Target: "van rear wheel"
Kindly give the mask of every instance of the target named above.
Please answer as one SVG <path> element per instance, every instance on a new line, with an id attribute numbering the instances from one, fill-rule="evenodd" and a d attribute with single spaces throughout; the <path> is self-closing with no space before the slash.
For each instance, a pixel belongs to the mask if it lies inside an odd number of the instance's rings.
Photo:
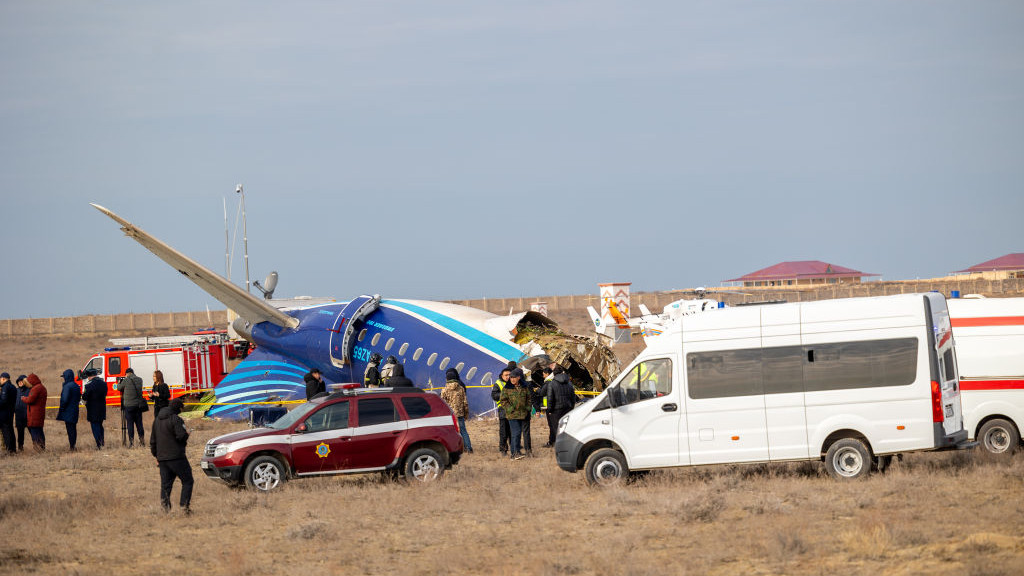
<path id="1" fill-rule="evenodd" d="M 840 479 L 852 479 L 863 478 L 870 472 L 872 461 L 871 455 L 863 441 L 853 438 L 842 438 L 833 443 L 829 448 L 826 454 L 825 463 L 826 469 L 833 478 Z"/>
<path id="2" fill-rule="evenodd" d="M 587 459 L 584 467 L 586 479 L 589 485 L 595 485 L 604 487 L 623 483 L 629 474 L 624 456 L 620 451 L 610 448 L 602 448 L 592 453 Z"/>
<path id="3" fill-rule="evenodd" d="M 993 454 L 1012 454 L 1018 449 L 1020 441 L 1020 436 L 1016 427 L 1010 422 L 1004 419 L 994 419 L 985 423 L 979 431 L 978 438 L 986 451 Z"/>

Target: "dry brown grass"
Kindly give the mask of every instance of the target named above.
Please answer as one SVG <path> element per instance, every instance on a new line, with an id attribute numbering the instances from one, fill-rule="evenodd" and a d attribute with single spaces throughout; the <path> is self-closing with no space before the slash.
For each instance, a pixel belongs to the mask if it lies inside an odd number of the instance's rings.
<path id="1" fill-rule="evenodd" d="M 470 427 L 477 450 L 435 485 L 415 486 L 384 480 L 375 475 L 296 480 L 270 496 L 229 488 L 204 477 L 196 466 L 203 442 L 215 435 L 239 428 L 238 424 L 196 421 L 189 452 L 197 478 L 191 518 L 176 510 L 167 516 L 158 508 L 158 469 L 147 450 L 119 448 L 115 420 L 108 427 L 109 449 L 94 452 L 86 426 L 80 427 L 80 453 L 68 453 L 62 427 L 47 425 L 49 453 L 0 456 L 0 533 L 8 537 L 0 552 L 0 574 L 161 574 L 175 572 L 239 575 L 271 573 L 324 574 L 442 574 L 446 573 L 571 574 L 1016 574 L 1024 572 L 1024 460 L 1019 456 L 1007 462 L 977 454 L 912 454 L 886 474 L 851 483 L 833 482 L 814 464 L 718 466 L 652 473 L 627 486 L 604 490 L 586 488 L 581 476 L 559 471 L 549 449 L 539 449 L 537 458 L 511 462 L 498 456 L 493 421 L 472 422 Z M 538 420 L 534 437 L 541 440 L 543 425 Z"/>
<path id="2" fill-rule="evenodd" d="M 434 485 L 416 486 L 386 481 L 375 475 L 297 480 L 270 496 L 232 489 L 204 477 L 197 465 L 204 441 L 243 425 L 190 420 L 194 431 L 188 453 L 197 478 L 191 517 L 159 510 L 159 471 L 147 450 L 121 448 L 117 409 L 111 409 L 107 428 L 108 450 L 95 452 L 87 423 L 79 423 L 79 453 L 68 453 L 63 424 L 47 420 L 48 453 L 0 457 L 0 574 L 135 574 L 206 573 L 215 575 L 298 574 L 440 574 L 459 573 L 571 575 L 576 574 L 857 574 L 1016 575 L 1024 571 L 1024 455 L 1002 461 L 981 453 L 913 454 L 884 474 L 851 483 L 834 482 L 814 463 L 702 467 L 652 473 L 630 485 L 606 490 L 587 489 L 580 474 L 566 474 L 556 467 L 550 449 L 539 449 L 537 458 L 514 462 L 499 458 L 493 421 L 470 423 L 476 451 Z M 36 371 L 55 391 L 61 369 L 80 369 L 90 354 L 106 345 L 106 337 L 40 337 L 27 341 L 0 340 L 0 369 L 14 373 Z M 543 444 L 546 427 L 539 419 L 534 426 L 535 445 Z M 633 348 L 619 350 L 626 360 Z"/>

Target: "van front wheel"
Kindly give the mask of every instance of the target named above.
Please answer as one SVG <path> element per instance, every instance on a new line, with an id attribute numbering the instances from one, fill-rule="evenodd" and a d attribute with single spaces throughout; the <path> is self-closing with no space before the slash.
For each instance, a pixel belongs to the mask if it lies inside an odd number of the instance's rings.
<path id="1" fill-rule="evenodd" d="M 833 443 L 827 451 L 825 461 L 826 469 L 833 478 L 840 479 L 853 479 L 865 477 L 870 471 L 872 460 L 870 453 L 862 441 L 852 438 L 842 438 Z"/>
<path id="2" fill-rule="evenodd" d="M 587 459 L 584 467 L 586 479 L 589 485 L 608 486 L 616 485 L 623 482 L 629 473 L 623 454 L 617 450 L 610 448 L 602 448 L 592 453 Z"/>

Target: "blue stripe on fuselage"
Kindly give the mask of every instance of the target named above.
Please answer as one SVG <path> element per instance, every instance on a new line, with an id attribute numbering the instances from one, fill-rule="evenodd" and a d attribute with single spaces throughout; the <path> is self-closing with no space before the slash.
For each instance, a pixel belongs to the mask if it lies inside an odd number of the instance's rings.
<path id="1" fill-rule="evenodd" d="M 482 347 L 506 360 L 518 361 L 523 355 L 522 351 L 516 347 L 464 323 L 442 314 L 419 306 L 404 302 L 392 300 L 382 300 L 383 304 L 406 310 L 422 317 Z"/>

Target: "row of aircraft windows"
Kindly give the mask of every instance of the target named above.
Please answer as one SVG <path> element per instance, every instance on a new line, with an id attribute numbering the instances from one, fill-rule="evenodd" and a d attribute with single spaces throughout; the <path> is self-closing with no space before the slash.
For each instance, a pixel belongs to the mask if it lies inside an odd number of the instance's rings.
<path id="1" fill-rule="evenodd" d="M 463 370 L 465 366 L 464 362 L 460 362 L 454 367 L 464 379 L 468 382 L 472 381 L 477 372 L 477 367 L 471 367 L 467 373 L 463 374 Z M 491 372 L 487 372 L 482 377 L 480 381 L 482 385 L 489 386 L 493 383 L 493 376 Z M 438 370 L 446 370 L 451 360 L 449 357 L 444 357 L 438 366 Z M 428 367 L 433 366 L 438 357 L 438 353 L 431 353 L 426 362 Z M 412 361 L 418 361 L 424 351 L 422 347 L 418 347 L 414 352 L 412 356 Z M 409 343 L 403 343 L 398 350 L 398 356 L 404 356 L 408 351 Z M 389 338 L 386 342 L 384 346 L 385 351 L 390 351 L 395 343 L 395 338 Z M 382 333 L 377 333 L 372 338 L 370 342 L 371 346 L 378 346 Z M 363 342 L 367 335 L 367 329 L 363 328 L 357 336 L 357 341 Z"/>

